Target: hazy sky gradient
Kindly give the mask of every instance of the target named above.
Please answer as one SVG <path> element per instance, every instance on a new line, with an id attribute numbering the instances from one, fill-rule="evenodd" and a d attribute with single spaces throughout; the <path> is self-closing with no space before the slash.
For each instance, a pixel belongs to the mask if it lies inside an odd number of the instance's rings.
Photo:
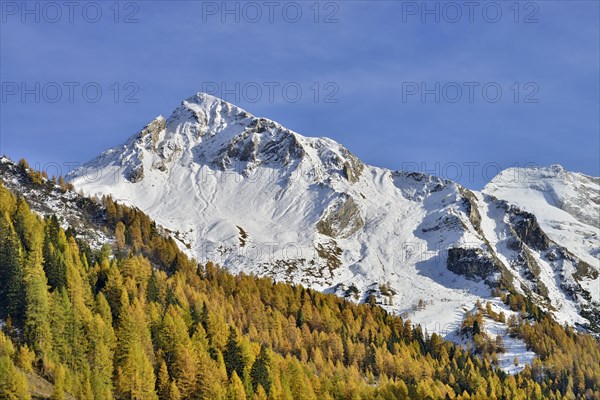
<path id="1" fill-rule="evenodd" d="M 359 1 L 274 3 L 273 23 L 269 21 L 269 8 L 262 0 L 254 3 L 263 12 L 259 22 L 252 23 L 257 8 L 229 0 L 227 7 L 240 13 L 221 15 L 223 2 L 177 1 L 120 2 L 116 24 L 114 2 L 89 4 L 86 16 L 91 20 L 98 5 L 103 15 L 96 24 L 84 19 L 81 1 L 70 22 L 67 7 L 55 23 L 56 11 L 40 2 L 27 2 L 27 6 L 39 14 L 22 14 L 22 2 L 3 2 L 0 31 L 2 98 L 0 104 L 0 152 L 14 159 L 25 157 L 33 164 L 64 163 L 85 162 L 107 148 L 123 142 L 159 114 L 169 115 L 182 99 L 216 84 L 247 89 L 246 94 L 254 98 L 256 84 L 264 89 L 255 103 L 241 91 L 239 102 L 233 94 L 215 93 L 259 116 L 268 117 L 306 136 L 326 136 L 337 140 L 369 164 L 395 169 L 419 169 L 459 181 L 470 188 L 479 188 L 502 167 L 531 164 L 544 165 L 558 163 L 571 170 L 600 176 L 599 2 L 595 1 L 554 1 L 520 2 L 516 16 L 513 2 L 480 2 L 469 22 L 469 11 L 462 1 L 450 3 L 461 7 L 461 16 L 446 2 Z M 95 104 L 83 98 L 82 86 L 96 81 L 103 93 Z M 409 95 L 407 91 L 423 84 L 431 89 L 439 82 L 439 103 L 432 93 L 421 99 L 420 93 Z M 21 98 L 21 83 L 32 89 L 38 81 L 41 87 L 39 103 L 33 93 Z M 71 103 L 65 82 L 79 83 Z M 62 96 L 54 104 L 50 101 L 57 95 L 50 81 L 62 87 Z M 132 98 L 138 103 L 123 102 L 133 87 L 139 89 Z M 492 103 L 495 87 L 501 87 L 502 99 Z M 299 101 L 291 102 L 296 86 L 303 90 Z M 464 82 L 474 82 L 472 102 Z M 278 83 L 271 102 L 267 85 Z M 439 7 L 439 23 L 435 14 L 419 14 Z M 454 103 L 457 85 L 462 88 L 462 96 Z M 298 22 L 292 23 L 297 9 L 303 10 Z M 123 23 L 130 13 L 137 23 Z M 287 83 L 289 91 L 287 100 L 281 88 Z M 481 89 L 488 83 L 488 99 Z M 119 99 L 114 100 L 115 88 L 119 87 Z M 498 9 L 503 13 L 493 24 Z"/>

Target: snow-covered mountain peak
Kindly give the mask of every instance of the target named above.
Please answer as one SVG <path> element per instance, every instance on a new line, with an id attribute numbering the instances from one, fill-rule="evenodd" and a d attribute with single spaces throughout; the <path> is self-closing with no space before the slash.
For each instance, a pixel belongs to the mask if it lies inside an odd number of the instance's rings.
<path id="1" fill-rule="evenodd" d="M 236 106 L 206 94 L 199 93 L 183 101 L 168 118 L 158 117 L 124 144 L 107 151 L 69 176 L 76 188 L 90 195 L 110 194 L 117 200 L 140 208 L 171 232 L 184 250 L 201 261 L 212 260 L 235 271 L 265 275 L 364 300 L 374 295 L 378 302 L 397 312 L 406 312 L 414 322 L 434 321 L 453 326 L 477 299 L 490 297 L 490 286 L 501 284 L 530 295 L 560 318 L 561 322 L 600 325 L 588 317 L 599 300 L 598 232 L 591 222 L 598 203 L 597 178 L 569 172 L 558 166 L 503 171 L 480 193 L 471 191 L 454 182 L 415 172 L 396 172 L 364 164 L 340 144 L 330 139 L 305 137 L 269 119 L 256 117 Z"/>
<path id="2" fill-rule="evenodd" d="M 139 182 L 151 171 L 159 171 L 168 176 L 176 165 L 193 170 L 206 166 L 214 170 L 231 170 L 247 177 L 256 172 L 259 166 L 280 169 L 302 176 L 316 183 L 329 181 L 332 175 L 354 182 L 358 180 L 363 168 L 362 163 L 339 143 L 327 138 L 309 138 L 296 133 L 269 119 L 256 117 L 237 106 L 205 93 L 197 93 L 183 101 L 168 118 L 159 116 L 121 146 L 110 149 L 71 175 L 71 177 L 81 176 L 92 170 L 97 177 L 96 170 L 108 167 L 121 169 L 125 178 L 133 183 Z"/>
<path id="3" fill-rule="evenodd" d="M 540 188 L 547 187 L 549 183 L 564 182 L 572 182 L 580 177 L 585 175 L 568 171 L 562 166 L 558 164 L 554 164 L 547 166 L 510 167 L 502 171 L 488 183 L 488 189 L 495 186 L 510 187 L 538 187 Z"/>
<path id="4" fill-rule="evenodd" d="M 501 172 L 486 185 L 483 192 L 501 198 L 517 205 L 524 209 L 534 213 L 543 211 L 542 215 L 548 219 L 557 219 L 564 220 L 567 214 L 581 223 L 600 228 L 600 177 L 589 176 L 581 173 L 571 172 L 559 165 L 551 165 L 547 167 L 510 168 Z M 549 213 L 549 209 L 555 209 L 554 212 Z"/>
<path id="5" fill-rule="evenodd" d="M 353 175 L 349 179 L 358 179 L 359 171 L 349 171 L 349 169 L 362 169 L 361 164 L 350 152 L 337 142 L 327 138 L 311 138 L 300 135 L 269 119 L 255 116 L 237 106 L 205 93 L 198 93 L 184 101 L 166 121 L 164 140 L 158 143 L 158 148 L 180 148 L 186 145 L 192 148 L 193 158 L 198 164 L 207 163 L 218 166 L 222 169 L 235 168 L 246 173 L 252 172 L 259 165 L 279 167 L 301 167 L 309 170 L 317 176 L 336 171 Z M 298 164 L 305 159 L 304 164 Z"/>
<path id="6" fill-rule="evenodd" d="M 524 168 L 511 168 L 502 172 L 484 187 L 483 192 L 508 202 L 536 216 L 541 228 L 552 241 L 563 246 L 582 260 L 596 268 L 600 265 L 600 178 L 569 171 L 560 166 L 552 165 L 548 167 Z M 596 289 L 594 291 L 600 299 L 600 290 Z"/>
<path id="7" fill-rule="evenodd" d="M 255 117 L 238 107 L 232 104 L 205 93 L 198 93 L 186 99 L 174 110 L 172 114 L 166 121 L 165 127 L 168 138 L 177 135 L 181 135 L 186 136 L 194 142 L 199 142 L 202 136 L 208 135 L 213 136 L 226 130 L 233 125 L 248 126 Z"/>

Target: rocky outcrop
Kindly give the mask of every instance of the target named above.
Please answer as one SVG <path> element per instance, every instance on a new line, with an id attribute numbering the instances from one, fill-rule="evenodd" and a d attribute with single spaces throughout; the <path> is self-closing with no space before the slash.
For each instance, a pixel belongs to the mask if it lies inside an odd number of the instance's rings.
<path id="1" fill-rule="evenodd" d="M 250 169 L 262 165 L 287 166 L 292 161 L 301 159 L 306 154 L 302 145 L 298 140 L 294 133 L 267 119 L 258 118 L 251 121 L 244 131 L 231 138 L 225 146 L 212 156 L 200 150 L 198 154 L 202 160 L 212 158 L 212 164 L 223 170 L 230 167 L 236 162 L 247 164 Z"/>
<path id="2" fill-rule="evenodd" d="M 583 279 L 593 280 L 597 279 L 600 273 L 590 265 L 582 260 L 578 260 L 576 266 L 576 271 L 573 275 L 574 279 L 579 281 Z"/>
<path id="3" fill-rule="evenodd" d="M 342 250 L 334 239 L 329 242 L 324 244 L 318 243 L 315 249 L 317 254 L 319 258 L 325 262 L 325 265 L 329 272 L 329 275 L 332 276 L 333 271 L 341 266 L 341 262 L 340 257 L 342 254 Z M 320 273 L 323 277 L 323 272 L 321 269 Z"/>
<path id="4" fill-rule="evenodd" d="M 324 235 L 336 238 L 347 238 L 351 236 L 364 226 L 364 221 L 356 204 L 352 197 L 349 196 L 344 199 L 340 199 L 333 202 L 326 211 L 324 216 L 317 223 L 316 227 L 318 232 Z"/>
<path id="5" fill-rule="evenodd" d="M 156 169 L 162 172 L 166 172 L 168 169 L 164 161 L 163 160 L 159 160 L 155 162 L 154 162 L 152 166 L 152 168 Z"/>
<path id="6" fill-rule="evenodd" d="M 472 280 L 484 280 L 488 283 L 493 283 L 492 275 L 502 272 L 502 267 L 495 259 L 491 257 L 481 249 L 477 248 L 466 248 L 457 247 L 448 249 L 447 268 L 456 274 L 464 276 Z"/>
<path id="7" fill-rule="evenodd" d="M 481 216 L 477 207 L 477 199 L 475 195 L 469 190 L 459 185 L 459 191 L 463 200 L 463 204 L 465 208 L 470 221 L 474 228 L 481 237 L 485 237 L 485 236 L 481 228 Z"/>
<path id="8" fill-rule="evenodd" d="M 231 159 L 236 159 L 243 162 L 252 162 L 256 161 L 256 157 L 259 149 L 260 140 L 257 136 L 246 133 L 242 136 L 239 136 L 233 139 L 229 144 L 227 148 L 227 156 Z"/>
<path id="9" fill-rule="evenodd" d="M 364 169 L 364 164 L 355 156 L 348 151 L 347 152 L 344 148 L 343 155 L 346 159 L 343 166 L 343 171 L 346 178 L 351 184 L 358 182 L 362 173 Z"/>
<path id="10" fill-rule="evenodd" d="M 153 150 L 156 150 L 156 145 L 159 139 L 160 134 L 166 127 L 166 120 L 161 115 L 147 125 L 140 131 L 139 135 L 139 139 L 144 139 L 145 137 L 149 137 L 151 141 Z"/>
<path id="11" fill-rule="evenodd" d="M 141 164 L 136 167 L 131 169 L 126 172 L 126 177 L 130 182 L 135 183 L 141 181 L 144 177 L 144 171 L 143 164 L 142 166 Z"/>
<path id="12" fill-rule="evenodd" d="M 523 211 L 514 206 L 510 206 L 508 212 L 510 215 L 509 220 L 517 236 L 526 244 L 533 249 L 540 251 L 544 251 L 548 249 L 550 245 L 550 241 L 546 234 L 542 230 L 539 225 L 536 218 L 533 214 Z"/>
<path id="13" fill-rule="evenodd" d="M 443 190 L 449 182 L 438 177 L 417 172 L 410 172 L 394 171 L 391 175 L 394 184 L 402 193 L 405 198 L 414 201 L 421 201 L 431 194 Z"/>

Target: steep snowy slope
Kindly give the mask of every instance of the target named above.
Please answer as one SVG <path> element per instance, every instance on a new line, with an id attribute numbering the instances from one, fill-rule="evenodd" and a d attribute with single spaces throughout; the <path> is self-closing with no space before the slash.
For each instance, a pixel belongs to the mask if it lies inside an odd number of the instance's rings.
<path id="1" fill-rule="evenodd" d="M 568 252 L 562 242 L 551 243 L 533 219 L 519 209 L 490 196 L 472 192 L 455 183 L 424 174 L 397 172 L 365 165 L 341 145 L 329 139 L 304 137 L 270 120 L 256 117 L 233 105 L 208 95 L 200 93 L 184 101 L 169 118 L 158 117 L 123 145 L 112 148 L 70 175 L 74 185 L 88 194 L 110 194 L 117 200 L 137 206 L 175 234 L 183 248 L 199 260 L 211 259 L 233 270 L 272 276 L 277 279 L 297 282 L 359 300 L 373 299 L 393 311 L 408 314 L 413 321 L 424 324 L 429 332 L 452 333 L 463 318 L 464 310 L 472 308 L 477 299 L 490 298 L 490 288 L 502 283 L 535 297 L 544 308 L 557 313 L 558 318 L 569 323 L 588 323 L 579 313 L 585 292 L 566 291 L 557 268 L 571 271 L 580 259 L 579 251 Z M 589 246 L 598 248 L 597 238 Z"/>
<path id="2" fill-rule="evenodd" d="M 541 226 L 551 240 L 568 248 L 577 256 L 588 263 L 597 265 L 600 254 L 600 249 L 598 245 L 600 229 L 600 178 L 566 171 L 560 165 L 555 165 L 545 168 L 511 168 L 502 172 L 497 176 L 484 188 L 483 193 L 489 194 L 506 201 L 536 215 Z"/>
<path id="3" fill-rule="evenodd" d="M 509 204 L 512 209 L 517 208 L 535 216 L 541 236 L 537 243 L 531 244 L 529 248 L 536 248 L 541 251 L 537 254 L 542 283 L 549 289 L 556 286 L 549 295 L 560 305 L 558 311 L 566 307 L 578 307 L 580 313 L 599 326 L 600 287 L 600 178 L 567 171 L 559 165 L 543 168 L 511 168 L 502 172 L 487 185 L 483 191 L 487 198 L 499 199 Z M 569 298 L 576 298 L 575 304 L 570 304 Z"/>

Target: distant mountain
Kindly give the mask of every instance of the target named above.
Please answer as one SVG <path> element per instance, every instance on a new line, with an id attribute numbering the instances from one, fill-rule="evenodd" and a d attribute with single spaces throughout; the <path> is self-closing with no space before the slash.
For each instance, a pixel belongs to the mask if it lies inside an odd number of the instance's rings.
<path id="1" fill-rule="evenodd" d="M 567 171 L 559 165 L 554 165 L 546 168 L 510 168 L 500 173 L 484 188 L 483 192 L 492 195 L 516 205 L 522 209 L 536 215 L 543 230 L 551 240 L 567 248 L 584 261 L 592 265 L 597 265 L 600 254 L 599 234 L 600 228 L 600 178 Z"/>
<path id="2" fill-rule="evenodd" d="M 340 144 L 328 138 L 306 138 L 268 119 L 256 117 L 236 106 L 200 92 L 182 102 L 168 118 L 158 117 L 125 143 L 107 151 L 69 175 L 74 186 L 89 195 L 111 195 L 114 199 L 138 207 L 175 235 L 182 249 L 199 260 L 213 260 L 236 272 L 244 272 L 302 284 L 356 300 L 377 302 L 391 311 L 405 314 L 428 329 L 450 337 L 477 300 L 498 301 L 491 293 L 498 285 L 529 296 L 538 306 L 552 313 L 559 321 L 600 331 L 599 202 L 599 179 L 553 167 L 536 169 L 511 169 L 501 172 L 482 192 L 474 192 L 454 182 L 419 173 L 393 171 L 364 164 Z"/>

